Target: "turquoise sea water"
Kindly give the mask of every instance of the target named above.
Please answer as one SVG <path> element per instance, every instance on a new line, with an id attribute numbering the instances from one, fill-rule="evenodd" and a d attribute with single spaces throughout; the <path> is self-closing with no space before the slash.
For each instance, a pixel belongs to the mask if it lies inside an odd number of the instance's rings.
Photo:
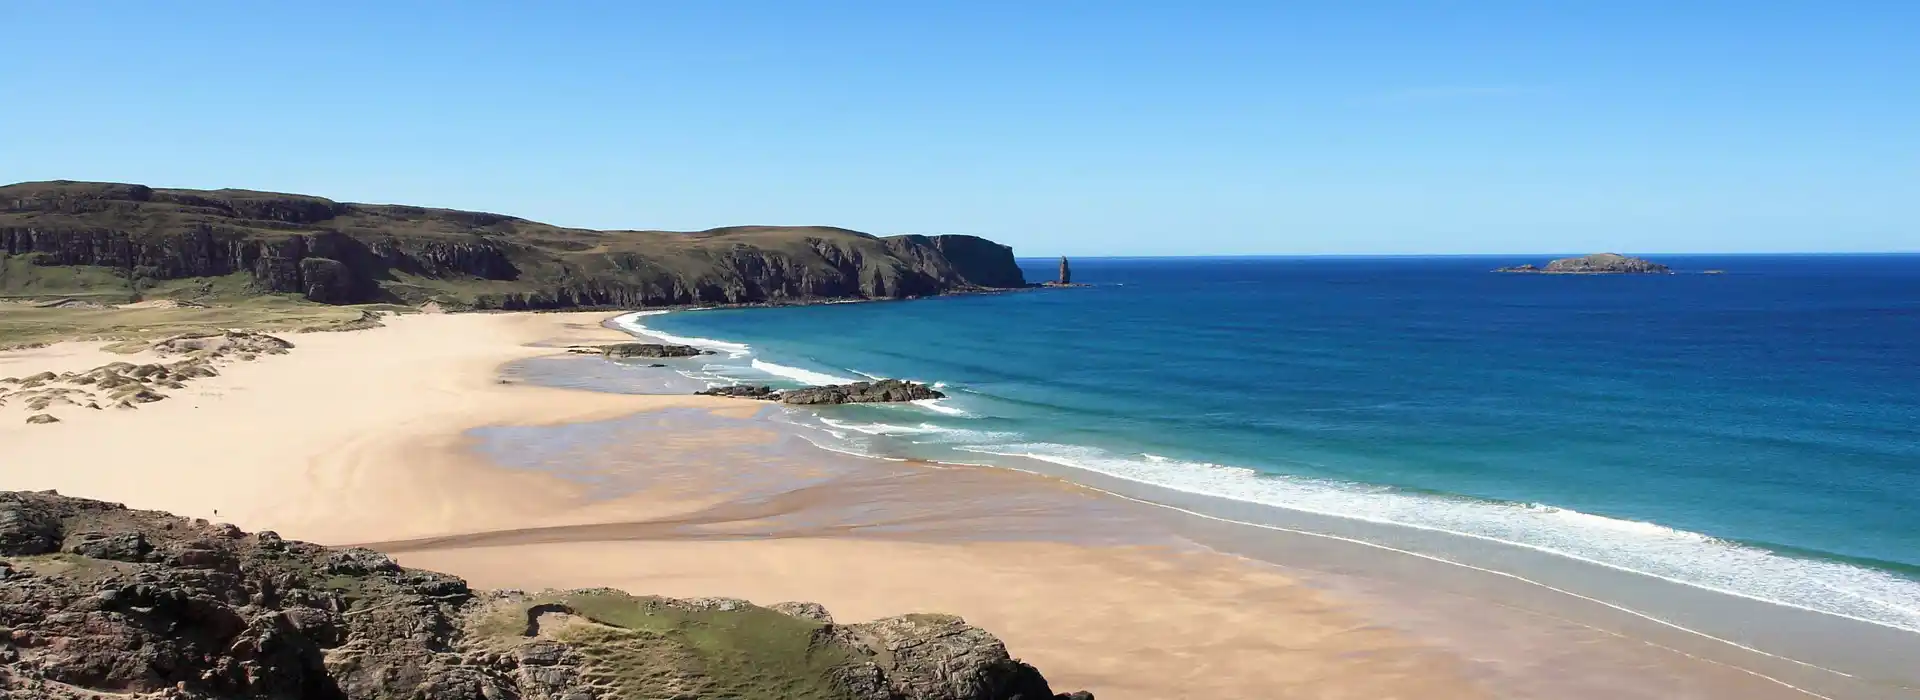
<path id="1" fill-rule="evenodd" d="M 1667 258 L 1682 274 L 1663 276 L 1525 276 L 1488 273 L 1507 258 L 1119 259 L 1075 261 L 1076 278 L 1094 287 L 887 303 L 683 312 L 622 318 L 625 325 L 721 351 L 677 368 L 699 382 L 801 385 L 894 376 L 937 384 L 951 398 L 914 405 L 792 410 L 787 416 L 823 447 L 865 455 L 1011 465 L 1028 458 L 1180 491 L 1505 542 L 1715 590 L 1920 631 L 1920 272 L 1917 256 L 1742 256 Z M 1022 261 L 1031 279 L 1049 278 L 1054 261 Z"/>

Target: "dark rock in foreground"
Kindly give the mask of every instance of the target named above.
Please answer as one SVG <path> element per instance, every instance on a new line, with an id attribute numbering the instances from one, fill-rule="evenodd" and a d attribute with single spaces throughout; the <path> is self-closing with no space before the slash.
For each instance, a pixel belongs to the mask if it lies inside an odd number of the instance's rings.
<path id="1" fill-rule="evenodd" d="M 859 700 L 1028 700 L 1084 697 L 1055 694 L 1037 669 L 1011 658 L 995 637 L 950 615 L 912 615 L 840 626 L 818 604 L 786 603 L 769 609 L 733 599 L 674 600 L 603 589 L 538 593 L 473 591 L 458 577 L 400 567 L 384 554 L 364 549 L 333 549 L 222 525 L 47 493 L 0 492 L 0 680 L 0 697 L 76 700 L 101 695 L 176 700 L 266 698 L 454 700 L 783 697 Z"/>
<path id="2" fill-rule="evenodd" d="M 907 402 L 921 400 L 946 398 L 945 394 L 923 384 L 899 380 L 887 379 L 878 381 L 777 391 L 765 385 L 738 385 L 705 389 L 695 393 L 705 395 L 768 400 L 797 405 L 824 405 L 858 403 Z"/>
<path id="3" fill-rule="evenodd" d="M 1530 264 L 1498 268 L 1495 272 L 1547 274 L 1666 274 L 1672 272 L 1667 266 L 1642 259 L 1610 253 L 1603 253 L 1573 258 L 1555 259 L 1543 268 Z"/>

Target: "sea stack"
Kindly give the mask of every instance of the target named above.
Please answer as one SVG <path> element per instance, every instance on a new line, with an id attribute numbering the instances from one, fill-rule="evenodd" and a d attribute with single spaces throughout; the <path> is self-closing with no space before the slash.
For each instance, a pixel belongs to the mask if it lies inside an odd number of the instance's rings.
<path id="1" fill-rule="evenodd" d="M 1059 271 L 1057 284 L 1064 286 L 1072 285 L 1070 265 L 1067 257 L 1062 256 L 1059 265 Z"/>

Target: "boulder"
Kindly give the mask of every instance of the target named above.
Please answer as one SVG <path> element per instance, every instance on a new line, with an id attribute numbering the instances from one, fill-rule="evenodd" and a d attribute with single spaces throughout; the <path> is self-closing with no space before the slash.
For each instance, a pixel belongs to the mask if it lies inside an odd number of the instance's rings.
<path id="1" fill-rule="evenodd" d="M 817 622 L 830 624 L 834 622 L 833 618 L 822 604 L 810 602 L 782 602 L 768 606 L 768 609 L 792 616 Z"/>
<path id="2" fill-rule="evenodd" d="M 1042 675 L 1033 667 L 1011 658 L 1003 644 L 987 632 L 951 615 L 915 614 L 838 627 L 837 634 L 871 655 L 894 697 L 957 700 L 977 698 L 1058 698 Z"/>

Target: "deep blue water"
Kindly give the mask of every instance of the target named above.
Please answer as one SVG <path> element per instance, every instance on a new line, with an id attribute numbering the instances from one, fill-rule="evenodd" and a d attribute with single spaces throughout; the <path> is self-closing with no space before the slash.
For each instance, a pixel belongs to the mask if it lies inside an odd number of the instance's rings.
<path id="1" fill-rule="evenodd" d="M 1920 256 L 1664 257 L 1683 274 L 1660 276 L 1544 276 L 1492 274 L 1490 268 L 1523 258 L 1268 258 L 1075 260 L 1076 279 L 1094 287 L 890 303 L 703 311 L 638 318 L 648 328 L 684 337 L 745 344 L 692 375 L 715 382 L 817 383 L 880 375 L 940 383 L 953 397 L 929 406 L 839 408 L 794 418 L 819 428 L 823 446 L 866 454 L 981 462 L 1024 456 L 1181 490 L 1507 541 L 1710 588 L 1920 630 L 1920 399 Z M 1031 279 L 1050 279 L 1054 260 L 1022 261 Z"/>

